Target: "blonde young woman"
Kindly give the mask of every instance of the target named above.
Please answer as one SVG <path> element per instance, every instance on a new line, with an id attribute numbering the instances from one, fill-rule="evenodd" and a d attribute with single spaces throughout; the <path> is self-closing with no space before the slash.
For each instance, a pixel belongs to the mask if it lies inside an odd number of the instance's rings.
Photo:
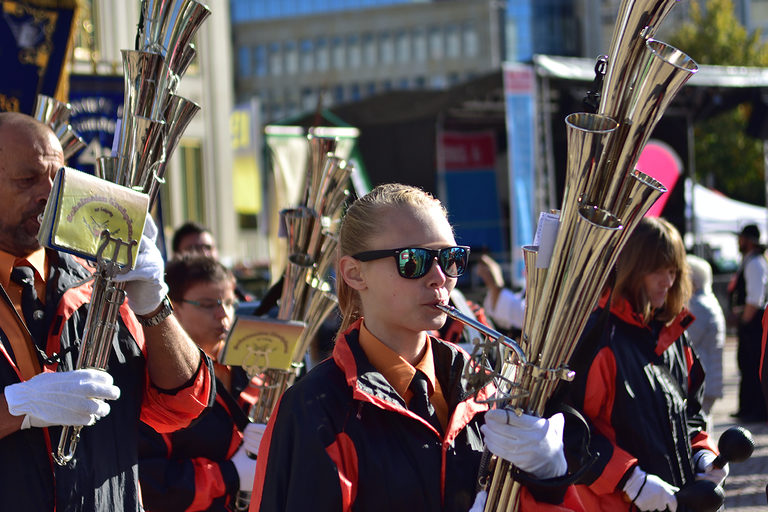
<path id="1" fill-rule="evenodd" d="M 701 409 L 703 369 L 691 348 L 684 331 L 695 320 L 685 307 L 691 293 L 685 250 L 679 232 L 665 219 L 644 218 L 632 234 L 616 263 L 614 287 L 602 296 L 599 310 L 591 317 L 571 366 L 578 376 L 569 388 L 573 402 L 593 423 L 592 448 L 599 456 L 584 484 L 576 487 L 585 509 L 592 511 L 677 511 L 676 490 L 695 480 L 704 478 L 721 485 L 729 470 L 713 468 L 716 447 L 704 429 L 706 424 Z"/>
<path id="2" fill-rule="evenodd" d="M 562 443 L 562 414 L 546 419 L 508 414 L 502 410 L 487 411 L 489 405 L 476 402 L 468 392 L 462 374 L 468 356 L 456 346 L 429 336 L 427 331 L 438 330 L 447 319 L 434 305 L 447 302 L 457 277 L 467 268 L 468 247 L 458 246 L 442 204 L 424 191 L 403 184 L 381 185 L 349 206 L 341 227 L 337 271 L 337 291 L 343 319 L 332 357 L 320 364 L 285 392 L 269 422 L 259 453 L 251 511 L 468 511 L 476 499 L 476 483 L 484 440 L 490 449 L 538 479 L 557 479 L 567 472 Z M 561 502 L 576 499 L 571 487 L 543 493 L 558 504 L 538 503 L 526 490 L 522 499 L 527 510 L 569 510 Z M 428 399 L 415 388 L 415 382 L 427 390 Z M 481 399 L 493 393 L 491 386 L 481 392 Z M 481 507 L 482 494 L 474 506 Z"/>

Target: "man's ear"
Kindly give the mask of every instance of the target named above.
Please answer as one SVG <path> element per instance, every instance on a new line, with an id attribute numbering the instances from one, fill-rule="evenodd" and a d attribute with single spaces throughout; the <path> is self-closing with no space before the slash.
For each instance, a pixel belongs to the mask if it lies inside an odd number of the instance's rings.
<path id="1" fill-rule="evenodd" d="M 342 279 L 343 279 L 348 286 L 358 291 L 366 289 L 367 285 L 363 274 L 360 261 L 348 255 L 345 255 L 340 258 L 338 265 L 338 269 Z"/>

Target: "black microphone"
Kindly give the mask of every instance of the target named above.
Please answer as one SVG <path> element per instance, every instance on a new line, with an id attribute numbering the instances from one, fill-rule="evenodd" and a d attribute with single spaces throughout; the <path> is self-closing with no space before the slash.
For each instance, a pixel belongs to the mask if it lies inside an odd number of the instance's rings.
<path id="1" fill-rule="evenodd" d="M 698 512 L 715 512 L 723 505 L 725 496 L 722 488 L 708 480 L 697 480 L 685 486 L 676 493 L 678 504 L 688 509 Z M 739 426 L 729 428 L 723 432 L 718 441 L 718 448 L 720 453 L 713 462 L 713 467 L 722 468 L 726 463 L 737 462 L 742 462 L 748 459 L 753 453 L 755 444 L 750 431 Z M 768 497 L 768 486 L 766 492 Z"/>
<path id="2" fill-rule="evenodd" d="M 675 493 L 678 505 L 690 510 L 698 512 L 715 512 L 723 505 L 725 497 L 723 489 L 712 482 L 708 480 L 697 480 L 685 486 Z"/>
<path id="3" fill-rule="evenodd" d="M 736 426 L 730 428 L 723 432 L 718 441 L 718 448 L 720 453 L 713 462 L 713 465 L 718 468 L 724 467 L 726 463 L 733 462 L 742 462 L 748 459 L 752 455 L 755 445 L 754 440 L 750 431 L 740 426 Z"/>

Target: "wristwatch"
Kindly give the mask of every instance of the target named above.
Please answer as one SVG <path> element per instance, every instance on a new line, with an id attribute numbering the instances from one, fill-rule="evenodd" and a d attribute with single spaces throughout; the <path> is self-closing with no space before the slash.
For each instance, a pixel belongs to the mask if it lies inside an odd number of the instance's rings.
<path id="1" fill-rule="evenodd" d="M 150 327 L 158 325 L 163 321 L 173 312 L 173 308 L 169 299 L 166 295 L 160 304 L 161 308 L 157 313 L 150 317 L 140 315 L 136 315 L 138 322 L 145 327 Z"/>

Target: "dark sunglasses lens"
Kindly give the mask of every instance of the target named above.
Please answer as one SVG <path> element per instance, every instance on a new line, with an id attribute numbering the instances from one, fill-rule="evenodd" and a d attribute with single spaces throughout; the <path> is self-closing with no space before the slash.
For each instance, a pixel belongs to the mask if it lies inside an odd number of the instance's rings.
<path id="1" fill-rule="evenodd" d="M 465 248 L 459 247 L 450 247 L 452 248 L 441 249 L 439 258 L 440 265 L 446 275 L 450 277 L 459 277 L 465 271 L 468 259 L 468 252 Z"/>
<path id="2" fill-rule="evenodd" d="M 410 279 L 421 278 L 426 272 L 428 263 L 432 260 L 429 255 L 424 249 L 416 248 L 402 250 L 398 257 L 398 269 L 401 276 Z"/>

